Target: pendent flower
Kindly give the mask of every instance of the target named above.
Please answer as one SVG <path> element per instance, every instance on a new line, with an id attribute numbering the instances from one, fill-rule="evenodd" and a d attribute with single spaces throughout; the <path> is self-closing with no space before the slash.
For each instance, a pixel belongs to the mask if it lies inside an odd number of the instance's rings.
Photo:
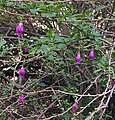
<path id="1" fill-rule="evenodd" d="M 20 36 L 22 35 L 24 30 L 22 22 L 21 24 L 20 22 L 16 28 L 16 34 Z"/>
<path id="2" fill-rule="evenodd" d="M 112 88 L 115 84 L 115 78 L 110 77 Z"/>
<path id="3" fill-rule="evenodd" d="M 94 57 L 94 51 L 92 49 L 89 54 L 89 58 L 90 60 L 94 60 L 95 55 Z"/>
<path id="4" fill-rule="evenodd" d="M 23 94 L 21 95 L 20 95 L 19 99 L 21 103 L 24 103 L 25 97 Z"/>
<path id="5" fill-rule="evenodd" d="M 28 51 L 28 47 L 24 47 L 22 48 L 23 54 L 28 54 L 29 50 Z"/>
<path id="6" fill-rule="evenodd" d="M 76 113 L 76 112 L 78 108 L 78 103 L 76 101 L 72 106 L 72 112 L 75 113 Z"/>
<path id="7" fill-rule="evenodd" d="M 81 57 L 79 52 L 76 57 L 76 63 L 79 64 L 80 64 Z"/>
<path id="8" fill-rule="evenodd" d="M 22 66 L 21 69 L 19 71 L 19 76 L 23 78 L 25 75 L 25 70 Z"/>

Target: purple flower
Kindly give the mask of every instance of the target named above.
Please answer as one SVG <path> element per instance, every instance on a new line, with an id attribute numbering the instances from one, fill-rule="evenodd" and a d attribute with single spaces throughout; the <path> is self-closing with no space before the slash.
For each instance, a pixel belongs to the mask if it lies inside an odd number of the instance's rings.
<path id="1" fill-rule="evenodd" d="M 23 47 L 22 49 L 24 54 L 28 54 L 28 50 L 29 51 L 27 47 Z"/>
<path id="2" fill-rule="evenodd" d="M 23 94 L 21 95 L 20 95 L 19 99 L 21 103 L 24 103 L 25 98 Z"/>
<path id="3" fill-rule="evenodd" d="M 81 57 L 79 53 L 78 54 L 76 57 L 76 60 L 77 64 L 80 64 Z"/>
<path id="4" fill-rule="evenodd" d="M 16 34 L 20 36 L 21 36 L 24 30 L 23 28 L 23 24 L 21 23 L 20 22 L 16 28 Z"/>
<path id="5" fill-rule="evenodd" d="M 25 71 L 23 67 L 21 67 L 21 69 L 19 71 L 19 75 L 20 77 L 24 77 L 25 75 Z"/>
<path id="6" fill-rule="evenodd" d="M 94 51 L 92 49 L 89 54 L 89 58 L 90 60 L 94 60 L 95 55 L 94 57 Z"/>
<path id="7" fill-rule="evenodd" d="M 110 77 L 111 81 L 112 88 L 115 84 L 115 78 Z"/>
<path id="8" fill-rule="evenodd" d="M 76 101 L 72 106 L 72 112 L 75 113 L 77 111 L 78 107 L 78 103 Z"/>
<path id="9" fill-rule="evenodd" d="M 115 81 L 112 81 L 111 83 L 112 87 L 115 85 Z"/>

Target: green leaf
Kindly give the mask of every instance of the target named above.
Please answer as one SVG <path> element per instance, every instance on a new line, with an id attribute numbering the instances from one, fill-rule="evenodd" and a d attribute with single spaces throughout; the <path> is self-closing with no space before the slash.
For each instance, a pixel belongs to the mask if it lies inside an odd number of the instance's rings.
<path id="1" fill-rule="evenodd" d="M 53 55 L 49 55 L 47 59 L 50 60 L 54 60 L 54 59 Z"/>
<path id="2" fill-rule="evenodd" d="M 62 116 L 65 118 L 72 118 L 72 114 L 70 113 L 66 113 Z"/>
<path id="3" fill-rule="evenodd" d="M 113 78 L 115 78 L 115 74 L 113 74 Z"/>
<path id="4" fill-rule="evenodd" d="M 51 37 L 49 38 L 54 38 L 55 36 L 56 31 L 54 29 L 50 29 L 47 33 L 47 36 Z"/>
<path id="5" fill-rule="evenodd" d="M 7 2 L 7 6 L 13 6 L 14 4 L 14 2 Z"/>
<path id="6" fill-rule="evenodd" d="M 41 13 L 41 16 L 44 17 L 49 17 L 47 18 L 51 17 L 55 17 L 55 14 L 53 13 Z"/>
<path id="7" fill-rule="evenodd" d="M 42 82 L 39 83 L 36 84 L 41 87 L 45 87 L 47 85 Z"/>
<path id="8" fill-rule="evenodd" d="M 99 7 L 94 10 L 97 11 L 101 10 L 105 8 L 108 8 L 108 6 L 105 6 L 103 5 Z"/>
<path id="9" fill-rule="evenodd" d="M 34 14 L 39 10 L 35 9 L 30 9 L 30 11 L 33 15 Z"/>
<path id="10" fill-rule="evenodd" d="M 98 37 L 99 35 L 100 37 L 100 35 L 99 31 L 93 31 L 93 33 L 92 34 Z"/>
<path id="11" fill-rule="evenodd" d="M 61 37 L 59 35 L 55 35 L 55 40 L 59 42 L 63 42 Z"/>
<path id="12" fill-rule="evenodd" d="M 61 49 L 67 48 L 66 47 L 66 45 L 64 44 L 58 44 L 58 48 Z"/>
<path id="13" fill-rule="evenodd" d="M 0 49 L 5 43 L 6 45 L 6 41 L 4 40 L 0 40 Z"/>
<path id="14" fill-rule="evenodd" d="M 45 51 L 49 49 L 49 46 L 47 45 L 43 45 L 39 48 Z"/>
<path id="15" fill-rule="evenodd" d="M 95 73 L 100 73 L 98 72 L 102 71 L 102 69 L 98 69 L 93 72 Z"/>
<path id="16" fill-rule="evenodd" d="M 4 76 L 6 75 L 2 72 L 0 72 L 0 76 Z"/>
<path id="17" fill-rule="evenodd" d="M 53 95 L 52 98 L 54 100 L 58 98 L 58 96 L 57 95 Z"/>

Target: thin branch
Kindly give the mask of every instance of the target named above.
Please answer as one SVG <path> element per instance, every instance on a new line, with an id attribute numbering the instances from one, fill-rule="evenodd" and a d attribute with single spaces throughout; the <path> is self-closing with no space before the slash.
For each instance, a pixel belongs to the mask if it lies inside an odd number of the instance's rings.
<path id="1" fill-rule="evenodd" d="M 56 1 L 45 1 L 41 0 L 43 1 L 33 0 L 10 0 L 13 2 L 29 2 L 42 3 L 61 3 L 72 2 L 73 0 L 66 0 L 60 1 L 62 0 Z M 74 0 L 75 3 L 76 2 L 93 2 L 95 1 L 83 0 Z"/>
<path id="2" fill-rule="evenodd" d="M 62 95 L 49 105 L 38 117 L 37 120 L 40 120 L 43 114 L 50 108 L 61 98 L 65 95 L 64 94 Z"/>

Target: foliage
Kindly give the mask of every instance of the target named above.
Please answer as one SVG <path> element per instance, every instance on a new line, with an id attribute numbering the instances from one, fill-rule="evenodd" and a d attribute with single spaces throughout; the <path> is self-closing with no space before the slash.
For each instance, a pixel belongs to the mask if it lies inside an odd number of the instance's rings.
<path id="1" fill-rule="evenodd" d="M 48 1 L 50 0 L 29 2 L 23 2 L 17 1 L 1 0 L 0 3 L 0 68 L 0 104 L 0 119 L 14 119 L 47 120 L 51 119 L 58 120 L 76 119 L 88 120 L 92 119 L 96 120 L 100 118 L 113 120 L 115 112 L 114 92 L 115 84 L 115 53 L 114 49 L 115 45 L 114 34 L 114 29 L 115 25 L 114 20 L 114 14 L 115 0 L 89 1 L 60 1 L 56 0 Z M 20 21 L 24 26 L 24 32 L 22 37 L 18 37 L 16 33 L 16 28 Z M 21 84 L 19 85 L 20 80 L 19 71 L 22 66 L 23 66 L 26 72 Z M 74 115 L 72 112 L 72 106 L 76 100 L 78 103 L 78 110 Z M 92 49 L 94 51 L 95 57 L 92 61 L 89 58 L 89 53 Z M 76 64 L 76 57 L 79 52 L 81 56 L 81 60 L 80 64 Z M 25 95 L 24 103 L 20 103 L 19 99 L 21 94 Z M 28 48 L 28 52 L 24 52 L 24 48 Z"/>

